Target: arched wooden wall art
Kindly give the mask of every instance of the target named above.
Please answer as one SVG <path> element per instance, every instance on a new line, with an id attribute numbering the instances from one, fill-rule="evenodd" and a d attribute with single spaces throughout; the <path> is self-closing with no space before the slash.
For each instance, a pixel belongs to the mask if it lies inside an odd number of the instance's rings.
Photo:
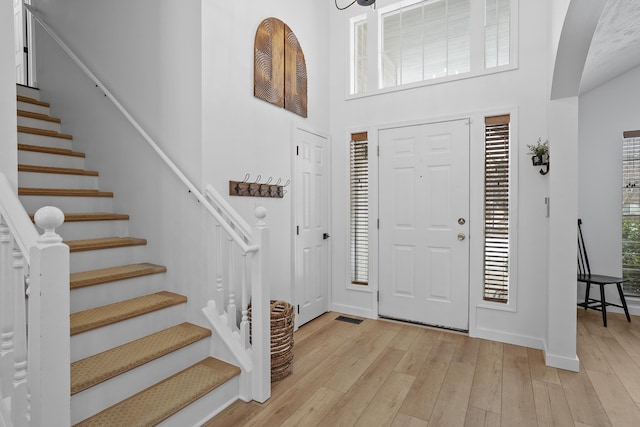
<path id="1" fill-rule="evenodd" d="M 307 74 L 304 54 L 296 36 L 290 28 L 279 19 L 271 17 L 262 21 L 256 31 L 254 47 L 254 96 L 258 98 L 293 112 L 303 117 L 307 117 Z"/>

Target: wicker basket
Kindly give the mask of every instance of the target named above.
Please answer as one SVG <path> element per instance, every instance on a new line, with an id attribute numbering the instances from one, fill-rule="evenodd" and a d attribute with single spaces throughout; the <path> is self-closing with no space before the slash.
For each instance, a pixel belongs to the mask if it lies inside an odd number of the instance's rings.
<path id="1" fill-rule="evenodd" d="M 270 345 L 271 351 L 271 382 L 280 381 L 291 373 L 293 365 L 293 335 L 295 315 L 294 309 L 292 305 L 284 301 L 276 300 L 270 300 L 270 333 L 271 341 Z M 251 326 L 252 316 L 251 306 L 249 306 L 248 316 Z"/>

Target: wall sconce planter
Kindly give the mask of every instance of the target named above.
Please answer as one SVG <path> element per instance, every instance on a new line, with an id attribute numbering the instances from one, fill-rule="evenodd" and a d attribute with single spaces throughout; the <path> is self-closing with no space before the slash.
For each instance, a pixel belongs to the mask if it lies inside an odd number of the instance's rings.
<path id="1" fill-rule="evenodd" d="M 527 145 L 529 152 L 532 156 L 532 162 L 533 166 L 544 166 L 544 168 L 540 170 L 540 175 L 546 175 L 549 171 L 549 141 L 545 140 L 543 143 L 540 137 L 535 144 L 531 145 Z"/>
<path id="2" fill-rule="evenodd" d="M 545 154 L 541 155 L 536 155 L 532 156 L 532 162 L 533 166 L 543 166 L 546 167 L 540 170 L 540 174 L 545 175 L 549 172 L 549 156 L 548 154 Z"/>

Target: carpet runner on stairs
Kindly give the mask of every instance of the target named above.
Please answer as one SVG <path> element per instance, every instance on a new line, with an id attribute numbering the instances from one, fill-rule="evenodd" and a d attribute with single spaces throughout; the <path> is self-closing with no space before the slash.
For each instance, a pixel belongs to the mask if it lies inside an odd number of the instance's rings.
<path id="1" fill-rule="evenodd" d="M 240 369 L 222 361 L 209 357 L 153 386 L 138 393 L 126 400 L 110 407 L 99 413 L 75 425 L 75 427 L 102 427 L 106 426 L 149 427 L 153 426 L 164 420 L 174 413 L 187 406 L 214 389 L 240 373 Z"/>
<path id="2" fill-rule="evenodd" d="M 131 322 L 156 313 L 166 320 L 164 309 L 187 304 L 186 296 L 162 289 L 166 267 L 132 258 L 131 254 L 112 258 L 108 250 L 125 251 L 146 247 L 147 239 L 127 236 L 129 215 L 112 212 L 113 192 L 98 190 L 97 181 L 68 188 L 64 183 L 98 179 L 98 171 L 84 170 L 85 154 L 71 149 L 73 136 L 60 131 L 61 119 L 50 116 L 50 104 L 35 98 L 34 90 L 17 96 L 19 172 L 18 194 L 29 209 L 32 220 L 36 208 L 46 205 L 59 206 L 65 211 L 65 229 L 75 238 L 63 240 L 70 248 L 72 264 L 69 286 L 78 311 L 70 313 L 70 333 L 72 337 L 72 353 L 77 359 L 71 365 L 72 423 L 81 426 L 152 426 L 170 417 L 240 374 L 240 369 L 225 362 L 209 357 L 211 330 L 173 317 L 162 326 L 147 325 L 154 322 L 142 320 L 136 328 L 152 330 L 138 334 L 137 330 L 108 344 L 110 327 L 124 321 Z M 110 396 L 102 402 L 95 403 L 105 391 L 105 386 L 119 388 L 122 383 L 133 388 L 132 395 L 115 404 L 116 399 Z M 142 384 L 129 384 L 147 378 L 144 366 L 154 365 L 161 368 L 159 376 Z M 95 264 L 85 265 L 87 256 L 109 261 Z M 74 264 L 74 257 L 83 256 L 83 262 Z M 126 375 L 141 372 L 130 381 Z M 98 339 L 91 335 L 103 330 Z M 118 295 L 125 289 L 129 296 Z M 100 346 L 92 345 L 95 340 L 100 340 Z M 73 403 L 78 396 L 81 403 Z M 151 385 L 163 377 L 167 378 Z M 142 284 L 139 280 L 151 282 Z"/>

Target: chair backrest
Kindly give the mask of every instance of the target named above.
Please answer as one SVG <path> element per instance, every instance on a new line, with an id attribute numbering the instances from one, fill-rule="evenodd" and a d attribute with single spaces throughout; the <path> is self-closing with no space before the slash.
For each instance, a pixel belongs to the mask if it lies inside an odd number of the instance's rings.
<path id="1" fill-rule="evenodd" d="M 590 266 L 586 249 L 584 243 L 583 233 L 581 228 L 582 220 L 578 218 L 578 276 L 590 276 L 591 274 Z"/>

